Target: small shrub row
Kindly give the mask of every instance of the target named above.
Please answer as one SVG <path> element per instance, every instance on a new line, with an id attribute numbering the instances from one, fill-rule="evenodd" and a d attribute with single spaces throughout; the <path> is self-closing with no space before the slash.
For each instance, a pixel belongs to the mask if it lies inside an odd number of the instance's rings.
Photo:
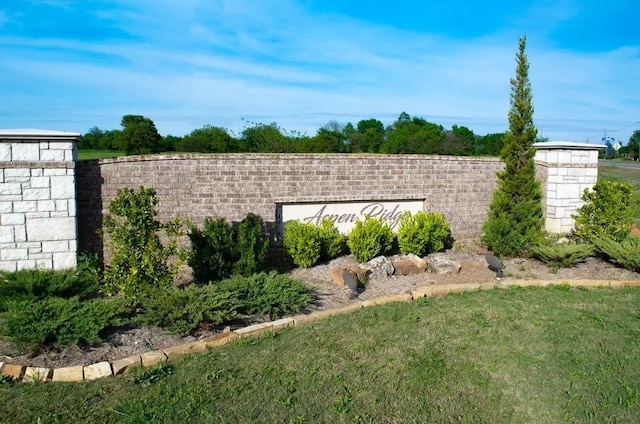
<path id="1" fill-rule="evenodd" d="M 288 314 L 295 314 L 307 306 L 313 299 L 310 289 L 302 283 L 280 274 L 263 272 L 249 277 L 236 276 L 216 283 L 200 286 L 191 285 L 183 289 L 162 290 L 143 301 L 143 312 L 137 322 L 159 326 L 175 333 L 186 335 L 197 329 L 201 324 L 216 325 L 230 321 L 240 316 L 252 315 L 260 317 L 268 315 L 270 319 L 276 319 Z"/>
<path id="2" fill-rule="evenodd" d="M 565 242 L 565 243 L 542 244 L 531 246 L 530 251 L 531 255 L 546 264 L 554 270 L 561 268 L 567 268 L 572 267 L 579 263 L 584 262 L 588 258 L 594 254 L 595 248 L 594 244 Z"/>
<path id="3" fill-rule="evenodd" d="M 248 214 L 235 228 L 223 218 L 206 218 L 201 229 L 190 223 L 188 235 L 190 239 L 192 249 L 187 260 L 194 272 L 194 279 L 200 283 L 206 283 L 223 279 L 235 274 L 248 276 L 261 271 L 269 240 L 264 237 L 263 220 L 255 214 Z"/>
<path id="4" fill-rule="evenodd" d="M 623 241 L 617 241 L 612 238 L 604 236 L 591 236 L 591 239 L 595 245 L 598 251 L 602 253 L 608 260 L 634 272 L 640 272 L 640 237 L 633 235 L 628 235 Z"/>
<path id="5" fill-rule="evenodd" d="M 319 226 L 309 223 L 293 221 L 286 224 L 284 236 L 284 246 L 296 265 L 302 267 L 310 267 L 322 260 L 327 261 L 343 252 L 345 237 L 340 234 L 330 219 L 325 218 Z M 450 229 L 443 214 L 437 213 L 426 213 L 421 211 L 413 215 L 409 212 L 405 212 L 400 219 L 397 238 L 401 253 L 410 253 L 422 256 L 432 252 L 443 250 L 450 241 Z M 345 238 L 350 251 L 358 262 L 365 262 L 379 255 L 385 254 L 392 250 L 396 236 L 388 223 L 380 219 L 367 216 L 364 221 L 357 219 L 354 227 Z"/>
<path id="6" fill-rule="evenodd" d="M 124 299 L 98 299 L 82 300 L 78 295 L 70 298 L 50 297 L 35 301 L 30 300 L 16 301 L 10 301 L 0 319 L 0 333 L 23 349 L 34 351 L 50 346 L 58 348 L 72 344 L 84 344 L 91 345 L 102 341 L 101 334 L 107 329 L 124 325 L 128 323 L 130 311 L 125 305 Z"/>

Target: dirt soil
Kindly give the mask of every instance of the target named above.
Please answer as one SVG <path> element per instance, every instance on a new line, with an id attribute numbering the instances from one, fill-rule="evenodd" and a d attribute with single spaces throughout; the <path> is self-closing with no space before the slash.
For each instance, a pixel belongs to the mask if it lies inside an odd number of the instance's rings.
<path id="1" fill-rule="evenodd" d="M 349 290 L 332 284 L 328 267 L 336 265 L 341 266 L 356 263 L 352 256 L 345 256 L 334 260 L 329 263 L 306 269 L 296 269 L 290 272 L 291 277 L 303 281 L 316 291 L 316 299 L 306 312 L 336 308 L 359 302 L 390 295 L 407 293 L 418 287 L 441 284 L 496 282 L 494 273 L 488 269 L 483 250 L 478 249 L 474 251 L 450 251 L 446 254 L 448 258 L 457 261 L 462 265 L 460 273 L 452 274 L 436 274 L 428 272 L 406 276 L 394 276 L 378 279 L 370 279 L 365 288 L 360 290 L 357 297 L 350 296 Z M 136 354 L 193 341 L 213 334 L 216 330 L 201 331 L 192 336 L 182 337 L 168 334 L 159 328 L 146 327 L 126 330 L 119 330 L 107 335 L 104 342 L 96 346 L 88 347 L 68 347 L 59 351 L 48 351 L 35 356 L 23 354 L 8 342 L 0 340 L 0 362 L 15 363 L 31 366 L 58 368 L 67 366 L 86 365 L 102 361 L 112 361 Z M 516 258 L 504 260 L 504 283 L 513 280 L 640 280 L 640 274 L 623 269 L 597 258 L 589 258 L 586 262 L 569 269 L 561 269 L 556 272 L 535 259 Z M 231 328 L 242 325 L 238 323 Z"/>

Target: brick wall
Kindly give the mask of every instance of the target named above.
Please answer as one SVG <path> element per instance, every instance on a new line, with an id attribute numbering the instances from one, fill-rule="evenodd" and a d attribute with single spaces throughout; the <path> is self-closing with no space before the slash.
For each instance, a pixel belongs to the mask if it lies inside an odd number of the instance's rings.
<path id="1" fill-rule="evenodd" d="M 16 134 L 0 134 L 0 270 L 12 271 L 33 268 L 58 269 L 71 268 L 76 265 L 77 237 L 76 229 L 75 174 L 75 166 L 74 135 L 61 135 L 64 140 L 37 139 L 26 137 L 22 139 Z"/>
<path id="2" fill-rule="evenodd" d="M 249 212 L 261 215 L 273 233 L 276 216 L 276 203 L 372 200 L 425 200 L 425 210 L 444 213 L 452 228 L 453 237 L 461 242 L 479 237 L 496 182 L 496 172 L 504 167 L 502 162 L 494 158 L 482 158 L 412 155 L 264 154 L 228 154 L 216 155 L 184 154 L 128 157 L 79 162 L 77 166 L 78 220 L 80 250 L 102 253 L 101 241 L 96 234 L 110 201 L 120 188 L 145 186 L 156 188 L 159 196 L 159 218 L 164 220 L 179 216 L 200 224 L 206 216 L 224 217 L 231 221 L 239 221 Z"/>

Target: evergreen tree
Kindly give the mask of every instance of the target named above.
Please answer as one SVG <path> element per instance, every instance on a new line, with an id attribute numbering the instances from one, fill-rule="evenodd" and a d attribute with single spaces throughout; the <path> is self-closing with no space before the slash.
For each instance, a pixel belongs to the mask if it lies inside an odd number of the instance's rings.
<path id="1" fill-rule="evenodd" d="M 505 169 L 498 173 L 498 187 L 494 192 L 487 219 L 483 226 L 484 235 L 482 239 L 495 254 L 502 255 L 516 256 L 522 253 L 540 237 L 543 221 L 541 183 L 534 177 L 536 172 L 534 158 L 535 150 L 532 146 L 536 140 L 537 130 L 533 123 L 533 111 L 531 88 L 528 76 L 529 64 L 525 53 L 526 35 L 519 39 L 519 50 L 516 56 L 516 77 L 511 79 L 511 107 L 508 115 L 509 129 L 504 138 L 504 146 L 501 152 L 501 157 L 505 164 Z"/>

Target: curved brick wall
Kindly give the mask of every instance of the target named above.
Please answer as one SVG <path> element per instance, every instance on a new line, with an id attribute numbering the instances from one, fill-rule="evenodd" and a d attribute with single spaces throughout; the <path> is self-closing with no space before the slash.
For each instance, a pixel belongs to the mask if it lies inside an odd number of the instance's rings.
<path id="1" fill-rule="evenodd" d="M 146 186 L 156 188 L 160 199 L 159 212 L 161 220 L 180 216 L 200 224 L 206 216 L 224 217 L 231 221 L 240 221 L 249 211 L 262 216 L 273 232 L 277 203 L 371 200 L 395 200 L 420 199 L 425 201 L 425 210 L 444 213 L 451 226 L 454 239 L 463 241 L 478 237 L 496 184 L 496 172 L 504 167 L 499 159 L 491 158 L 408 155 L 273 154 L 183 154 L 173 155 L 134 156 L 77 163 L 77 195 L 79 242 L 80 251 L 101 252 L 102 246 L 96 232 L 100 227 L 109 202 L 120 188 Z"/>

